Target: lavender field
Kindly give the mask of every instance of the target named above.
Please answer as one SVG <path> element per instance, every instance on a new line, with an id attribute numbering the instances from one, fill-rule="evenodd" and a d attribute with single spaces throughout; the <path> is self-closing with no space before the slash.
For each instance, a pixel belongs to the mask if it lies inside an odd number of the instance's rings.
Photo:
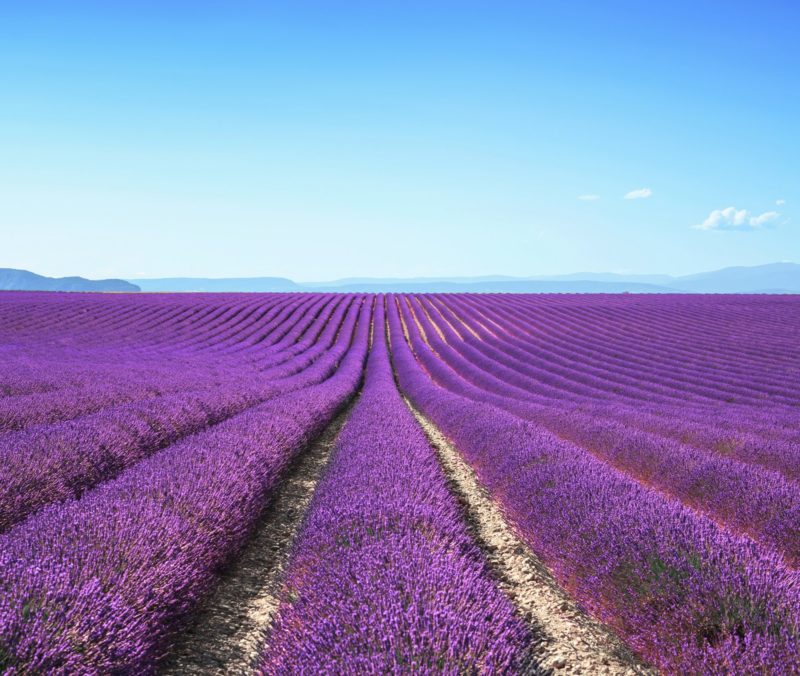
<path id="1" fill-rule="evenodd" d="M 9 292 L 0 294 L 0 672 L 9 674 L 206 673 L 554 673 L 800 674 L 800 296 L 495 294 L 72 294 Z"/>

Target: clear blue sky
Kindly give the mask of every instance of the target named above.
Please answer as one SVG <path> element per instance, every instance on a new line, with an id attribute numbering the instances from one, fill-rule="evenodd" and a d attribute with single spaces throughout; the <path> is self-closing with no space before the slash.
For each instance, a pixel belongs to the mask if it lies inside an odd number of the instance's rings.
<path id="1" fill-rule="evenodd" d="M 53 275 L 80 274 L 93 277 L 282 275 L 305 281 L 352 276 L 531 274 L 589 271 L 690 273 L 724 266 L 800 259 L 800 3 L 792 1 L 551 2 L 457 1 L 349 2 L 202 2 L 46 2 L 4 2 L 0 7 L 0 264 Z"/>

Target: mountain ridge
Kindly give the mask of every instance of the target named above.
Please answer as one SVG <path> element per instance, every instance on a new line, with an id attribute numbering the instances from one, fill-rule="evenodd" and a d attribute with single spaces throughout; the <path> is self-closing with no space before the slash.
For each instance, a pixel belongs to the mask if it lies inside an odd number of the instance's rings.
<path id="1" fill-rule="evenodd" d="M 448 293 L 452 292 L 485 293 L 741 293 L 789 294 L 800 293 L 800 265 L 788 261 L 755 266 L 734 266 L 712 271 L 680 276 L 652 274 L 596 273 L 589 272 L 521 277 L 502 275 L 486 275 L 471 277 L 433 277 L 385 278 L 353 277 L 321 282 L 298 282 L 282 277 L 231 277 L 219 278 L 185 277 L 92 280 L 81 277 L 52 278 L 13 268 L 0 268 L 0 290 L 135 292 L 367 292 Z"/>
<path id="2" fill-rule="evenodd" d="M 287 278 L 277 277 L 211 278 L 185 277 L 171 277 L 169 278 L 141 279 L 134 282 L 145 292 L 286 292 L 307 290 L 304 286 Z"/>
<path id="3" fill-rule="evenodd" d="M 26 270 L 11 268 L 0 268 L 0 290 L 11 291 L 52 291 L 75 292 L 136 292 L 140 291 L 139 285 L 120 279 L 114 279 L 92 280 L 77 276 L 73 276 L 57 278 L 40 275 Z"/>
<path id="4" fill-rule="evenodd" d="M 352 282 L 345 286 L 357 290 L 364 290 L 368 288 L 384 287 L 388 284 L 399 287 L 407 287 L 412 285 L 473 287 L 481 286 L 483 290 L 500 290 L 492 287 L 502 283 L 509 292 L 616 293 L 620 292 L 647 293 L 800 293 L 800 265 L 788 261 L 755 266 L 736 266 L 690 275 L 676 276 L 661 274 L 596 273 L 590 272 L 522 277 L 514 277 L 497 275 L 472 278 L 459 277 L 443 278 L 397 278 L 389 280 L 362 278 L 305 284 L 319 290 L 331 290 L 342 287 L 342 281 Z"/>

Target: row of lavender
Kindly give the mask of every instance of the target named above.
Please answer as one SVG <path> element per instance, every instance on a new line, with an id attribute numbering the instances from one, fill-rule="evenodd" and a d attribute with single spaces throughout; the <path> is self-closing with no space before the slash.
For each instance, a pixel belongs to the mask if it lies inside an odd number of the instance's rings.
<path id="1" fill-rule="evenodd" d="M 618 376 L 611 388 L 599 386 L 590 359 L 572 375 L 558 374 L 557 361 L 535 360 L 515 348 L 544 349 L 541 326 L 531 318 L 522 346 L 509 339 L 497 310 L 504 300 L 450 297 L 435 299 L 399 297 L 389 304 L 393 351 L 401 385 L 414 402 L 455 441 L 534 550 L 549 564 L 563 584 L 599 617 L 616 628 L 632 647 L 666 671 L 789 671 L 800 668 L 796 647 L 800 634 L 800 589 L 797 571 L 787 565 L 798 560 L 798 484 L 758 464 L 732 460 L 715 451 L 673 442 L 666 433 L 643 432 L 597 415 L 597 411 L 635 412 L 639 401 L 644 409 L 690 410 L 697 405 L 709 419 L 719 407 L 719 392 L 732 391 L 750 403 L 752 419 L 766 421 L 754 404 L 759 379 L 773 367 L 767 357 L 753 368 L 753 382 L 721 386 L 712 381 L 688 394 L 682 408 L 673 396 L 680 386 L 675 378 L 628 383 Z M 786 402 L 793 385 L 777 380 L 775 407 L 789 429 L 796 414 Z M 748 359 L 722 350 L 714 359 L 747 370 Z M 692 349 L 692 336 L 677 334 L 686 349 L 663 353 L 677 363 Z M 775 362 L 797 359 L 796 350 L 779 335 L 769 346 L 783 346 L 786 353 Z M 537 310 L 538 297 L 510 301 L 509 305 Z M 592 311 L 592 300 L 560 299 L 560 304 L 584 304 Z M 778 437 L 782 450 L 790 454 L 792 441 Z M 717 523 L 686 507 L 683 502 L 712 515 Z M 669 358 L 650 364 L 667 372 Z M 669 298 L 648 301 L 669 310 Z M 613 328 L 613 312 L 604 321 Z M 762 439 L 762 457 L 768 441 Z"/>
<path id="2" fill-rule="evenodd" d="M 194 311 L 209 321 L 206 330 L 190 348 L 180 344 L 179 338 L 189 330 L 179 320 L 186 312 L 185 303 L 159 296 L 164 307 L 144 308 L 126 314 L 125 324 L 112 329 L 102 321 L 103 315 L 116 309 L 106 300 L 93 302 L 90 309 L 81 307 L 81 299 L 61 302 L 81 319 L 79 325 L 53 316 L 49 323 L 36 323 L 37 331 L 30 336 L 20 331 L 21 320 L 11 318 L 0 329 L 4 350 L 5 366 L 0 384 L 7 394 L 0 402 L 0 432 L 21 429 L 33 425 L 57 422 L 100 410 L 116 404 L 152 398 L 175 392 L 213 389 L 242 381 L 252 374 L 252 360 L 275 360 L 280 349 L 293 345 L 322 307 L 328 310 L 335 301 L 317 297 L 260 299 L 243 318 L 241 313 L 208 319 L 208 307 L 204 312 Z M 37 305 L 24 302 L 24 296 L 9 304 L 23 320 L 37 315 Z M 162 345 L 147 328 L 154 322 L 159 334 L 174 331 L 174 343 Z"/>
<path id="3" fill-rule="evenodd" d="M 470 344 L 479 349 L 485 349 L 484 344 L 499 348 L 492 356 L 500 355 L 504 364 L 509 364 L 522 374 L 528 373 L 534 377 L 534 385 L 528 384 L 526 399 L 529 404 L 538 399 L 544 404 L 556 401 L 562 411 L 578 411 L 615 420 L 620 423 L 747 462 L 759 464 L 782 473 L 790 478 L 797 478 L 800 453 L 800 438 L 796 399 L 793 406 L 764 405 L 754 406 L 731 405 L 727 402 L 703 405 L 696 401 L 687 407 L 688 394 L 683 401 L 671 406 L 663 402 L 654 406 L 641 398 L 625 401 L 598 391 L 577 399 L 570 399 L 569 392 L 542 393 L 541 378 L 531 373 L 530 358 L 537 357 L 536 366 L 546 366 L 550 363 L 542 351 L 553 337 L 548 335 L 546 341 L 520 338 L 526 334 L 511 334 L 507 323 L 497 337 L 487 333 L 480 326 L 480 322 L 492 309 L 485 303 L 477 312 L 460 316 L 479 322 L 477 332 L 483 342 Z M 770 305 L 777 300 L 784 302 L 774 310 L 781 325 L 770 330 L 776 344 L 784 346 L 780 377 L 788 376 L 795 383 L 799 358 L 796 340 L 792 342 L 791 337 L 798 327 L 792 324 L 791 306 L 786 306 L 786 299 L 758 299 L 756 303 L 739 300 L 738 305 L 760 307 L 763 302 Z M 674 370 L 681 369 L 681 358 L 673 358 L 658 374 L 644 370 L 640 380 L 647 384 L 672 381 Z M 576 348 L 572 376 L 579 378 L 587 371 L 604 369 L 605 354 L 583 367 Z M 721 362 L 735 373 L 735 381 L 739 386 L 748 387 L 754 376 L 736 366 L 734 358 Z M 708 386 L 718 386 L 718 381 L 706 373 L 703 382 Z M 677 382 L 677 391 L 690 386 L 684 379 Z M 691 346 L 690 332 L 680 341 Z M 605 381 L 613 381 L 613 374 L 603 373 Z M 627 357 L 626 351 L 619 351 L 615 357 Z M 704 364 L 695 363 L 696 371 Z M 613 318 L 606 323 L 614 327 Z M 748 322 L 742 321 L 742 327 L 747 327 Z M 659 305 L 650 299 L 649 305 Z M 539 393 L 551 395 L 539 397 Z"/>
<path id="4" fill-rule="evenodd" d="M 572 299 L 574 316 L 545 330 L 547 313 L 523 313 L 514 307 L 499 313 L 502 303 L 471 304 L 471 317 L 479 321 L 490 319 L 489 326 L 499 332 L 493 337 L 537 359 L 530 367 L 539 369 L 537 377 L 546 383 L 548 374 L 561 377 L 555 393 L 562 401 L 571 398 L 584 406 L 588 400 L 603 402 L 607 400 L 614 406 L 632 404 L 638 414 L 659 420 L 662 425 L 679 411 L 682 423 L 686 420 L 708 424 L 710 410 L 717 428 L 756 433 L 768 438 L 800 439 L 797 428 L 800 417 L 797 411 L 798 347 L 792 337 L 799 329 L 791 298 L 681 299 L 634 298 L 624 301 L 666 314 L 673 305 L 691 315 L 695 322 L 694 328 L 686 326 L 666 343 L 660 334 L 663 321 L 659 316 L 646 316 L 641 322 L 651 330 L 649 335 L 636 337 L 642 343 L 635 342 L 618 309 L 609 310 L 598 320 L 586 321 L 582 314 L 592 315 L 593 308 L 611 302 L 604 298 Z M 740 342 L 740 349 L 699 350 L 693 346 L 703 332 L 722 335 L 733 334 Z M 736 318 L 743 307 L 749 311 L 750 319 L 742 318 L 737 326 L 696 315 L 698 307 L 709 312 L 717 303 Z M 627 372 L 637 386 L 665 389 L 672 394 L 672 399 L 654 402 L 636 392 L 629 392 L 621 377 Z M 764 328 L 769 338 L 747 336 L 747 328 L 768 309 L 776 318 Z M 794 387 L 794 392 L 784 405 L 763 390 L 780 384 Z M 595 389 L 573 396 L 574 381 L 584 381 L 594 375 Z M 757 358 L 752 355 L 748 340 L 760 345 L 766 353 Z M 761 390 L 749 406 L 741 402 L 742 393 L 751 397 L 757 388 Z M 528 310 L 536 309 L 544 300 L 537 298 L 535 302 L 527 301 Z M 658 348 L 638 357 L 642 349 L 655 344 Z M 452 305 L 462 305 L 462 299 L 451 298 Z M 563 344 L 565 348 L 554 352 L 552 346 Z M 710 397 L 698 397 L 698 390 L 705 392 Z M 580 328 L 579 338 L 572 335 Z"/>
<path id="5" fill-rule="evenodd" d="M 795 482 L 770 469 L 686 444 L 623 424 L 606 416 L 597 416 L 578 410 L 564 410 L 561 399 L 543 403 L 532 398 L 538 383 L 523 372 L 524 364 L 521 360 L 517 369 L 512 369 L 502 363 L 505 352 L 485 344 L 479 349 L 460 339 L 445 321 L 434 329 L 425 311 L 414 314 L 414 328 L 419 325 L 436 354 L 427 356 L 450 366 L 452 387 L 462 389 L 465 382 L 480 388 L 480 400 L 488 402 L 526 419 L 534 420 L 560 436 L 578 443 L 610 464 L 710 515 L 739 532 L 746 533 L 785 555 L 792 566 L 800 561 L 800 493 Z M 773 442 L 768 448 L 793 472 L 800 470 L 800 457 L 788 443 L 780 445 Z M 423 344 L 418 350 L 424 354 L 428 344 Z M 405 304 L 408 317 L 412 310 Z"/>
<path id="6" fill-rule="evenodd" d="M 388 297 L 387 302 L 392 356 L 402 390 L 457 444 L 521 534 L 567 589 L 647 659 L 668 672 L 799 671 L 800 593 L 798 559 L 797 347 L 788 337 L 796 328 L 788 299 L 699 299 L 612 297 Z M 355 392 L 367 354 L 372 298 L 314 295 L 108 298 L 79 295 L 69 308 L 44 294 L 23 294 L 0 306 L 0 348 L 14 368 L 0 376 L 4 404 L 21 413 L 0 439 L 0 531 L 0 605 L 0 670 L 15 672 L 143 672 L 153 669 L 170 636 L 214 584 L 216 570 L 236 553 L 291 460 Z M 311 670 L 530 670 L 531 637 L 493 583 L 480 553 L 471 541 L 430 448 L 395 390 L 385 351 L 383 305 L 379 297 L 365 392 L 347 424 L 300 534 L 285 583 L 285 599 L 260 667 L 266 673 Z M 104 391 L 93 391 L 93 380 L 111 372 L 114 355 L 135 374 Z M 71 375 L 63 381 L 39 365 L 49 353 Z M 728 335 L 738 326 L 742 349 Z"/>
<path id="7" fill-rule="evenodd" d="M 339 328 L 334 320 L 322 323 L 335 347 L 321 353 L 311 366 L 299 372 L 302 379 L 275 390 L 271 399 L 137 461 L 118 475 L 76 498 L 47 506 L 0 537 L 0 669 L 8 673 L 143 673 L 154 669 L 169 637 L 213 585 L 219 568 L 239 549 L 290 462 L 353 395 L 361 379 L 368 346 L 372 302 L 366 298 L 348 298 L 346 319 Z"/>
<path id="8" fill-rule="evenodd" d="M 259 669 L 264 673 L 508 673 L 535 669 L 531 653 L 533 640 L 506 597 L 496 587 L 480 552 L 472 541 L 431 446 L 395 387 L 386 345 L 382 299 L 376 308 L 373 341 L 361 396 L 338 438 L 329 468 L 319 484 L 297 540 L 283 587 L 283 601 Z"/>
<path id="9" fill-rule="evenodd" d="M 179 393 L 105 408 L 99 412 L 63 422 L 29 428 L 21 432 L 0 436 L 0 533 L 50 502 L 78 496 L 91 486 L 113 477 L 127 467 L 186 436 L 218 423 L 267 399 L 320 382 L 331 374 L 347 348 L 357 316 L 358 304 L 346 298 L 342 303 L 333 303 L 311 322 L 300 322 L 286 332 L 290 343 L 272 352 L 278 357 L 278 363 L 253 374 L 242 383 L 232 382 L 227 387 Z M 168 378 L 170 365 L 166 365 L 162 376 Z"/>
<path id="10" fill-rule="evenodd" d="M 685 326 L 674 336 L 664 330 L 667 320 L 656 316 L 641 319 L 642 326 L 650 328 L 650 334 L 637 334 L 625 321 L 627 305 L 659 306 L 666 318 L 673 302 L 680 308 L 690 301 L 681 298 L 653 300 L 634 297 L 620 308 L 613 306 L 597 317 L 592 316 L 608 302 L 603 298 L 573 299 L 568 307 L 574 312 L 561 320 L 546 299 L 477 301 L 474 297 L 453 297 L 433 299 L 438 308 L 447 308 L 472 324 L 482 320 L 485 335 L 495 331 L 494 339 L 514 346 L 537 360 L 530 364 L 542 381 L 555 386 L 562 396 L 602 395 L 646 406 L 692 401 L 699 403 L 766 403 L 795 405 L 800 394 L 798 383 L 797 349 L 787 338 L 800 327 L 791 321 L 791 306 L 778 306 L 774 311 L 788 320 L 772 329 L 768 337 L 747 335 L 747 320 L 734 331 L 742 344 L 739 350 L 702 348 L 698 334 L 733 330 L 711 318 L 696 318 L 695 327 Z M 757 359 L 749 352 L 753 345 L 769 345 L 769 339 L 785 348 L 776 355 L 762 354 Z M 762 300 L 750 300 L 757 309 Z"/>
<path id="11" fill-rule="evenodd" d="M 372 298 L 305 298 L 302 312 L 278 314 L 279 337 L 246 356 L 254 369 L 248 382 L 228 391 L 196 391 L 102 407 L 98 412 L 5 435 L 9 490 L 0 495 L 7 527 L 20 522 L 0 538 L 0 617 L 0 667 L 5 673 L 144 672 L 155 670 L 171 636 L 214 584 L 216 571 L 237 552 L 291 460 L 353 394 L 361 377 L 370 333 Z M 334 464 L 316 499 L 286 583 L 297 596 L 284 606 L 262 669 L 273 673 L 295 668 L 481 670 L 532 669 L 532 636 L 492 580 L 481 553 L 471 539 L 432 450 L 394 386 L 385 343 L 383 305 L 379 299 L 366 390 L 339 444 Z M 342 597 L 342 575 L 350 581 L 350 594 Z M 331 559 L 331 547 L 342 556 Z"/>

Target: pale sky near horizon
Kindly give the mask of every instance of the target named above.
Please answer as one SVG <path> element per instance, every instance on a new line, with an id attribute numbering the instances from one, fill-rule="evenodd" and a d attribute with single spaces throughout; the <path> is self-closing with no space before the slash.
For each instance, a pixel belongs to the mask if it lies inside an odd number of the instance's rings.
<path id="1" fill-rule="evenodd" d="M 547 1 L 269 2 L 47 2 L 4 2 L 0 8 L 0 264 L 58 276 L 76 274 L 91 277 L 284 276 L 303 281 L 365 276 L 535 275 L 590 271 L 687 274 L 729 266 L 800 260 L 800 133 L 800 3 L 784 1 L 561 2 Z"/>

